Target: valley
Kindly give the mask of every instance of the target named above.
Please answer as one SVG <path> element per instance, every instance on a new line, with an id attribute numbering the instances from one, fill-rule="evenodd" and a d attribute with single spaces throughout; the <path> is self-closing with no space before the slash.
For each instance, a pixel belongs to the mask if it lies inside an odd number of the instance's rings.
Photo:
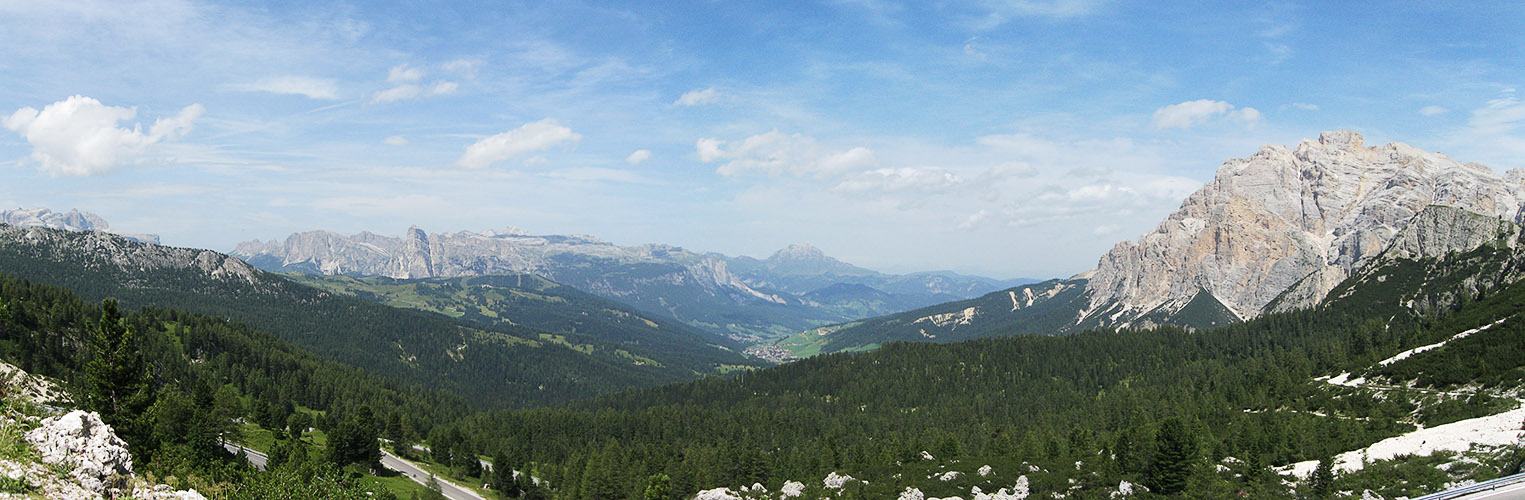
<path id="1" fill-rule="evenodd" d="M 0 397 L 0 500 L 1525 500 L 1525 2 L 1128 2 L 1108 0 L 493 2 L 137 0 L 0 1 Z"/>

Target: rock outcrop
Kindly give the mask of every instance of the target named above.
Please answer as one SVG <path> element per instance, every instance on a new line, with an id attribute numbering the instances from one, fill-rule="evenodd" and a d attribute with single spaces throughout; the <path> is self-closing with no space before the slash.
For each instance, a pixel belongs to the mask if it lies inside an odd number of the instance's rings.
<path id="1" fill-rule="evenodd" d="M 125 270 L 196 269 L 220 280 L 255 283 L 255 268 L 239 259 L 208 250 L 161 246 L 131 240 L 122 236 L 97 231 L 83 232 L 71 232 L 42 227 L 0 226 L 0 245 L 23 247 L 37 258 L 61 259 L 60 249 L 70 249 L 109 261 L 109 265 Z"/>
<path id="2" fill-rule="evenodd" d="M 1363 262 L 1383 251 L 1415 216 L 1432 204 L 1453 207 L 1496 221 L 1521 222 L 1525 190 L 1525 171 L 1515 170 L 1501 176 L 1481 164 L 1458 162 L 1439 153 L 1429 153 L 1401 143 L 1368 148 L 1359 134 L 1337 130 L 1303 142 L 1293 149 L 1267 145 L 1249 158 L 1227 160 L 1212 181 L 1186 199 L 1182 207 L 1137 241 L 1122 241 L 1103 257 L 1087 284 L 1088 302 L 1076 321 L 1126 327 L 1143 316 L 1175 313 L 1205 291 L 1242 320 L 1257 316 L 1277 297 L 1299 286 L 1277 303 L 1284 308 L 1308 307 L 1316 303 Z M 1452 233 L 1433 237 L 1448 241 L 1478 227 L 1466 225 L 1443 229 Z M 1445 241 L 1414 240 L 1418 253 Z M 1491 229 L 1478 237 L 1494 238 Z"/>
<path id="3" fill-rule="evenodd" d="M 206 500 L 194 490 L 177 491 L 168 486 L 150 484 L 133 474 L 132 458 L 124 443 L 96 413 L 74 410 L 60 415 L 44 418 L 19 410 L 27 405 L 8 404 L 0 409 L 0 425 L 8 433 L 17 426 L 37 426 L 20 437 L 35 450 L 36 454 L 0 460 L 0 475 L 8 480 L 25 484 L 27 489 L 43 498 L 75 500 L 97 500 L 107 498 L 133 498 L 143 500 Z M 55 384 L 5 363 L 0 364 L 0 393 L 12 401 L 29 403 L 45 410 L 48 404 L 67 403 L 67 399 Z M 60 468 L 67 470 L 66 476 L 54 471 Z"/>
<path id="4" fill-rule="evenodd" d="M 105 495 L 109 492 L 121 492 L 129 487 L 132 470 L 132 459 L 125 442 L 118 438 L 96 413 L 76 410 L 63 415 L 42 420 L 39 427 L 27 433 L 26 438 L 38 452 L 41 460 L 46 463 L 73 467 L 70 474 L 83 488 Z"/>

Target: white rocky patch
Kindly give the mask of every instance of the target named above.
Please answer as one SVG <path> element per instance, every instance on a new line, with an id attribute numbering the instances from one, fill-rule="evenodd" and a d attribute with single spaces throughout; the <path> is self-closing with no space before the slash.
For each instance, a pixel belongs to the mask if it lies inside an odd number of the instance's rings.
<path id="1" fill-rule="evenodd" d="M 716 488 L 714 489 L 701 491 L 695 496 L 694 500 L 746 500 L 740 494 L 728 488 Z"/>
<path id="2" fill-rule="evenodd" d="M 1134 494 L 1134 485 L 1126 480 L 1122 480 L 1119 484 L 1116 490 L 1110 494 L 1110 498 L 1117 498 L 1126 496 L 1130 496 Z"/>
<path id="3" fill-rule="evenodd" d="M 786 481 L 780 490 L 780 492 L 784 498 L 792 498 L 801 496 L 804 489 L 804 484 L 796 481 Z"/>
<path id="4" fill-rule="evenodd" d="M 979 313 L 977 308 L 971 306 L 960 311 L 940 314 L 936 314 L 920 318 L 912 322 L 913 324 L 918 323 L 928 322 L 938 327 L 942 327 L 964 325 L 970 325 L 972 321 Z"/>
<path id="5" fill-rule="evenodd" d="M 76 410 L 65 415 L 44 419 L 38 428 L 26 434 L 26 438 L 36 448 L 42 461 L 49 464 L 73 464 L 70 474 L 84 488 L 105 495 L 109 489 L 124 489 L 132 473 L 132 458 L 123 441 L 115 435 L 96 413 Z"/>
<path id="6" fill-rule="evenodd" d="M 938 476 L 939 480 L 944 482 L 953 480 L 959 477 L 961 473 L 957 471 L 949 471 Z"/>
<path id="7" fill-rule="evenodd" d="M 935 460 L 934 456 L 929 453 L 930 452 L 925 451 L 921 451 L 921 458 L 924 460 Z"/>
<path id="8" fill-rule="evenodd" d="M 853 480 L 854 478 L 848 475 L 840 475 L 833 471 L 827 477 L 823 479 L 823 487 L 830 489 L 840 489 L 849 481 Z"/>
<path id="9" fill-rule="evenodd" d="M 925 500 L 925 494 L 920 490 L 913 487 L 907 487 L 899 496 L 897 500 Z"/>
<path id="10" fill-rule="evenodd" d="M 1401 352 L 1389 358 L 1379 362 L 1379 366 L 1387 366 L 1391 364 L 1407 358 L 1413 355 L 1442 347 L 1451 341 L 1461 339 L 1471 335 L 1488 329 L 1503 322 L 1509 318 L 1505 318 L 1492 323 L 1476 328 L 1464 331 L 1440 342 L 1419 347 Z"/>
<path id="11" fill-rule="evenodd" d="M 1492 446 L 1515 445 L 1525 434 L 1520 428 L 1525 415 L 1525 407 L 1489 416 L 1465 420 L 1419 430 L 1380 441 L 1364 449 L 1347 452 L 1336 456 L 1334 466 L 1337 471 L 1349 472 L 1364 468 L 1366 460 L 1374 461 L 1391 459 L 1401 455 L 1429 456 L 1439 451 L 1459 452 L 1469 450 L 1473 445 Z M 1301 478 L 1307 478 L 1317 466 L 1317 461 L 1305 461 L 1283 468 L 1283 473 L 1289 473 Z"/>
<path id="12" fill-rule="evenodd" d="M 993 470 L 991 466 L 985 465 L 978 469 L 977 473 L 982 477 L 987 477 L 993 474 Z"/>

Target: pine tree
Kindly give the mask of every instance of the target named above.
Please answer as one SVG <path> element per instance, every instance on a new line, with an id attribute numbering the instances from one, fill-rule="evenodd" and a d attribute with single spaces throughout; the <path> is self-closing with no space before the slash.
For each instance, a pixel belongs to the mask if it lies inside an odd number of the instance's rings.
<path id="1" fill-rule="evenodd" d="M 100 413 L 104 421 L 111 425 L 131 443 L 142 443 L 147 434 L 145 412 L 153 401 L 136 331 L 121 318 L 116 301 L 109 299 L 102 302 L 101 318 L 86 340 L 93 357 L 85 366 L 84 393 L 87 407 Z"/>
<path id="2" fill-rule="evenodd" d="M 648 483 L 643 496 L 644 500 L 666 500 L 669 496 L 671 492 L 671 481 L 668 475 L 659 473 L 648 477 Z"/>
<path id="3" fill-rule="evenodd" d="M 1315 470 L 1309 479 L 1312 494 L 1313 498 L 1322 499 L 1329 498 L 1333 492 L 1334 480 L 1333 463 L 1334 461 L 1332 457 L 1325 457 L 1319 461 Z"/>
<path id="4" fill-rule="evenodd" d="M 1192 474 L 1196 451 L 1196 443 L 1194 438 L 1180 419 L 1172 417 L 1162 423 L 1157 439 L 1156 449 L 1146 477 L 1146 485 L 1154 492 L 1166 495 L 1176 494 L 1184 490 Z"/>

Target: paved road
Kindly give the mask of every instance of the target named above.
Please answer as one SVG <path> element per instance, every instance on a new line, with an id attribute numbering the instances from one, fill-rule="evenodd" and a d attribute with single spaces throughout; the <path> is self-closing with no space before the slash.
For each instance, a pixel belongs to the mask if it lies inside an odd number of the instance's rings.
<path id="1" fill-rule="evenodd" d="M 1525 474 L 1518 474 L 1470 486 L 1458 488 L 1451 490 L 1421 497 L 1415 500 L 1525 500 Z"/>
<path id="2" fill-rule="evenodd" d="M 247 458 L 254 467 L 260 470 L 265 470 L 268 459 L 267 455 L 258 451 L 229 442 L 224 442 L 223 446 L 231 453 L 237 454 L 239 450 L 243 450 Z"/>
<path id="3" fill-rule="evenodd" d="M 1525 499 L 1525 483 L 1519 483 L 1511 485 L 1505 486 L 1492 490 L 1480 492 L 1464 496 L 1454 497 L 1458 500 L 1520 500 Z"/>
<path id="4" fill-rule="evenodd" d="M 399 458 L 383 449 L 381 463 L 384 467 L 398 472 L 420 484 L 427 484 L 430 474 L 407 461 Z M 452 500 L 485 500 L 484 498 L 471 491 L 440 478 L 436 478 L 444 496 Z"/>
<path id="5" fill-rule="evenodd" d="M 427 485 L 431 474 L 400 458 L 382 449 L 381 465 L 386 468 L 397 472 L 420 484 Z M 440 478 L 435 478 L 441 489 L 441 493 L 450 500 L 487 500 L 472 491 Z M 264 470 L 268 461 L 267 455 L 258 451 L 232 443 L 224 443 L 224 447 L 230 452 L 236 454 L 239 450 L 243 450 L 250 463 L 260 470 Z"/>

